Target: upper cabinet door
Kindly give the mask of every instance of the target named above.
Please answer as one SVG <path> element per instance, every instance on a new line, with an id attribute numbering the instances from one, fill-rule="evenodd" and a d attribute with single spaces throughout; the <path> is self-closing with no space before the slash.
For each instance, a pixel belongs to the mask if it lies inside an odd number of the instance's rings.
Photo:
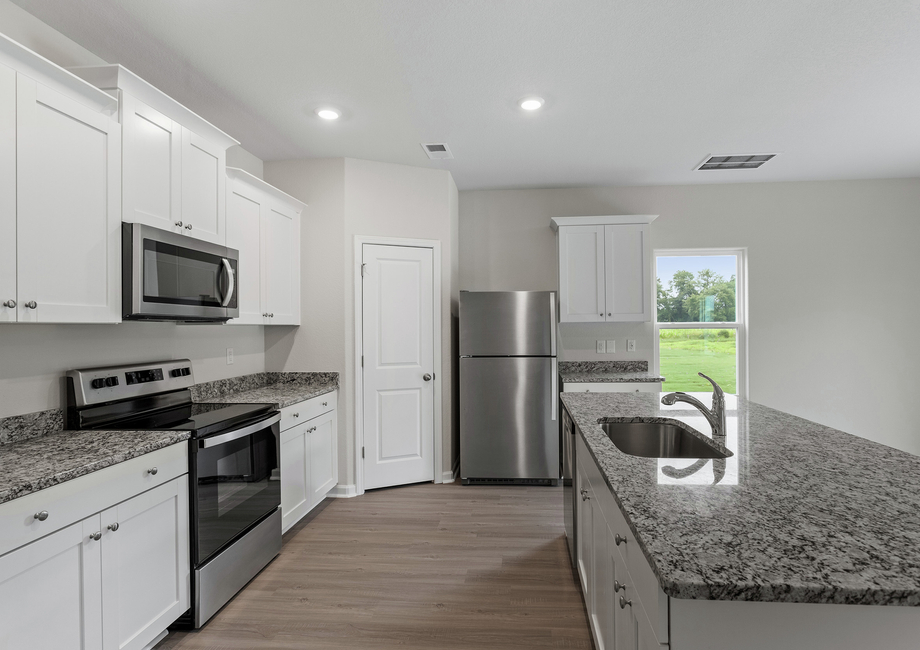
<path id="1" fill-rule="evenodd" d="M 17 320 L 16 253 L 17 246 L 16 239 L 16 73 L 10 68 L 0 65 L 0 322 L 13 322 Z"/>
<path id="2" fill-rule="evenodd" d="M 273 199 L 262 223 L 261 239 L 262 243 L 263 293 L 266 310 L 270 315 L 265 323 L 276 325 L 300 325 L 300 298 L 299 285 L 300 263 L 300 230 L 299 215 L 292 209 Z"/>
<path id="3" fill-rule="evenodd" d="M 651 307 L 650 264 L 648 246 L 648 226 L 643 224 L 605 225 L 606 291 L 606 321 L 625 321 L 648 322 L 651 317 Z"/>
<path id="4" fill-rule="evenodd" d="M 261 221 L 268 210 L 267 199 L 264 193 L 246 184 L 230 179 L 227 203 L 227 234 L 226 245 L 239 251 L 238 280 L 238 293 L 239 317 L 230 320 L 229 324 L 263 324 L 266 320 L 263 316 L 265 310 L 262 306 L 262 267 L 260 247 L 261 235 Z"/>
<path id="5" fill-rule="evenodd" d="M 122 221 L 140 223 L 175 232 L 183 232 L 181 224 L 181 171 L 182 127 L 172 120 L 126 93 L 121 93 L 121 114 L 123 145 L 123 204 Z"/>
<path id="6" fill-rule="evenodd" d="M 222 245 L 226 245 L 225 219 L 226 165 L 225 161 L 226 149 L 220 145 L 211 142 L 183 127 L 181 163 L 181 211 L 185 232 L 193 237 Z"/>
<path id="7" fill-rule="evenodd" d="M 121 293 L 120 128 L 114 119 L 20 74 L 17 78 L 18 138 L 17 218 L 18 318 L 20 322 L 119 322 Z"/>
<path id="8" fill-rule="evenodd" d="M 606 320 L 605 299 L 604 226 L 581 225 L 559 227 L 559 278 L 560 322 L 602 322 Z"/>

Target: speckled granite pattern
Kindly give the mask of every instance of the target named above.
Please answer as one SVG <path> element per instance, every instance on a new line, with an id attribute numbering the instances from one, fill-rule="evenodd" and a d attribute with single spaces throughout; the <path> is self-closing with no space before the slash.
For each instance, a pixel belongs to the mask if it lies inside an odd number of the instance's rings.
<path id="1" fill-rule="evenodd" d="M 60 431 L 63 427 L 63 413 L 61 408 L 22 415 L 0 418 L 0 445 L 14 443 L 46 435 Z"/>
<path id="2" fill-rule="evenodd" d="M 562 401 L 571 413 L 665 593 L 675 598 L 912 606 L 920 606 L 920 457 L 915 456 L 729 395 L 726 446 L 735 453 L 718 470 L 714 467 L 684 475 L 662 470 L 670 464 L 706 464 L 701 461 L 639 458 L 619 452 L 596 422 L 600 417 L 649 421 L 674 418 L 709 436 L 710 430 L 698 413 L 682 404 L 661 406 L 659 393 L 563 393 Z M 708 405 L 708 396 L 696 394 Z"/>
<path id="3" fill-rule="evenodd" d="M 283 408 L 323 394 L 330 393 L 338 388 L 338 372 L 287 372 L 283 373 L 269 372 L 238 378 L 242 381 L 226 380 L 197 385 L 193 389 L 193 398 L 197 401 L 223 403 L 273 403 L 278 408 Z M 258 376 L 258 380 L 250 379 Z"/>
<path id="4" fill-rule="evenodd" d="M 79 477 L 182 441 L 190 439 L 190 432 L 164 431 L 89 431 L 60 431 L 39 437 L 5 445 L 0 450 L 0 504 Z"/>
<path id="5" fill-rule="evenodd" d="M 587 362 L 558 362 L 559 372 L 563 382 L 578 383 L 611 383 L 634 382 L 660 382 L 666 380 L 662 376 L 648 372 L 648 361 L 591 361 Z"/>

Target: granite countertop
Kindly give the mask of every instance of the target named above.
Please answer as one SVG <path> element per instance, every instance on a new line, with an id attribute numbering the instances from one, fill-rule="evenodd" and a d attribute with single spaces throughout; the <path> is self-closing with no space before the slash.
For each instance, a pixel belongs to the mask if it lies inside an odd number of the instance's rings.
<path id="1" fill-rule="evenodd" d="M 724 444 L 734 455 L 718 461 L 642 458 L 620 453 L 596 422 L 600 417 L 624 421 L 672 419 L 709 436 L 711 429 L 699 412 L 680 402 L 671 407 L 660 404 L 660 393 L 562 393 L 562 397 L 665 593 L 674 598 L 850 604 L 920 606 L 920 457 L 885 446 L 727 394 L 727 432 Z M 695 393 L 708 406 L 709 394 Z"/>
<path id="2" fill-rule="evenodd" d="M 648 372 L 648 361 L 614 361 L 570 362 L 562 361 L 558 363 L 560 376 L 563 382 L 576 383 L 615 383 L 638 382 L 664 382 L 665 378 L 657 374 Z"/>
<path id="3" fill-rule="evenodd" d="M 334 391 L 338 388 L 338 372 L 267 372 L 242 377 L 223 380 L 196 385 L 193 391 L 193 398 L 198 402 L 233 403 L 266 403 L 273 404 L 280 409 Z"/>
<path id="4" fill-rule="evenodd" d="M 0 446 L 0 504 L 79 477 L 119 463 L 189 439 L 191 433 L 179 431 L 141 431 L 88 430 L 84 431 L 60 431 Z"/>

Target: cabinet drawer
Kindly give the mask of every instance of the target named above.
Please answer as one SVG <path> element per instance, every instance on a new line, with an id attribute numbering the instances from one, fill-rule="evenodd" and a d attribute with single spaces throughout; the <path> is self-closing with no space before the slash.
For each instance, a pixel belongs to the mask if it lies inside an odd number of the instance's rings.
<path id="1" fill-rule="evenodd" d="M 579 383 L 565 382 L 563 389 L 564 392 L 661 392 L 661 382 L 611 382 L 589 383 Z"/>
<path id="2" fill-rule="evenodd" d="M 45 536 L 145 491 L 188 473 L 188 442 L 181 442 L 0 505 L 0 555 Z M 47 510 L 48 516 L 43 522 L 35 518 L 35 514 Z M 147 471 L 154 467 L 158 468 L 155 475 Z"/>
<path id="3" fill-rule="evenodd" d="M 336 404 L 337 390 L 318 396 L 290 406 L 281 410 L 281 415 L 280 430 L 284 431 L 300 423 L 318 416 L 336 408 Z"/>

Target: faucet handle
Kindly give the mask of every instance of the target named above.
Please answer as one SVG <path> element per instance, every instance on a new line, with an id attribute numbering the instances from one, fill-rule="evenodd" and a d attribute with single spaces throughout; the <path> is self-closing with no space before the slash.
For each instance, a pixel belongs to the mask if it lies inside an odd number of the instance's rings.
<path id="1" fill-rule="evenodd" d="M 709 381 L 713 385 L 714 397 L 716 396 L 723 397 L 724 393 L 720 386 L 711 378 L 699 371 L 698 375 Z"/>

